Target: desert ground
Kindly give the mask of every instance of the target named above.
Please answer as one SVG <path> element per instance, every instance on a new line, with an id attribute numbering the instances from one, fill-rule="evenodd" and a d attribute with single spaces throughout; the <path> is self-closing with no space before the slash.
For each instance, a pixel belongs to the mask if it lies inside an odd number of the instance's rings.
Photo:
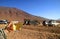
<path id="1" fill-rule="evenodd" d="M 60 27 L 53 27 L 41 26 L 35 26 L 27 25 L 29 26 L 25 25 L 24 25 L 20 31 L 15 31 L 7 32 L 5 31 L 7 38 L 8 39 L 60 39 Z"/>

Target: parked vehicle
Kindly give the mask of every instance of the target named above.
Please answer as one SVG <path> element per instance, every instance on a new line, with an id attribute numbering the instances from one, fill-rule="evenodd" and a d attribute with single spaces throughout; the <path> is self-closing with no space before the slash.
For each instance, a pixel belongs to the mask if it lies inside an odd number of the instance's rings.
<path id="1" fill-rule="evenodd" d="M 7 24 L 9 22 L 6 20 L 0 20 L 0 24 Z"/>
<path id="2" fill-rule="evenodd" d="M 43 21 L 43 25 L 46 26 L 56 26 L 60 24 L 60 23 L 56 22 L 58 21 L 53 20 L 45 21 L 47 20 Z"/>
<path id="3" fill-rule="evenodd" d="M 23 25 L 30 25 L 30 20 L 28 19 L 24 19 L 24 21 Z"/>
<path id="4" fill-rule="evenodd" d="M 24 19 L 24 24 L 22 25 L 38 25 L 40 23 L 36 20 Z"/>
<path id="5" fill-rule="evenodd" d="M 58 22 L 54 20 L 50 20 L 48 23 L 50 24 L 47 25 L 52 26 L 56 26 L 60 24 L 59 22 L 58 24 Z"/>

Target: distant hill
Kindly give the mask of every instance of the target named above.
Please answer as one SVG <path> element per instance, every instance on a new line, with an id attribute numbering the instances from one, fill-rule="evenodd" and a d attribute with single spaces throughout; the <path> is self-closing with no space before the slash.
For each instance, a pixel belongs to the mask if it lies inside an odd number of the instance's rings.
<path id="1" fill-rule="evenodd" d="M 44 20 L 48 20 L 48 19 L 41 17 L 36 16 L 29 14 L 26 12 L 22 10 L 16 8 L 8 7 L 0 7 L 0 19 L 6 19 L 10 21 L 12 20 L 16 20 L 23 21 L 24 19 L 28 19 L 35 20 L 33 19 L 41 21 Z"/>

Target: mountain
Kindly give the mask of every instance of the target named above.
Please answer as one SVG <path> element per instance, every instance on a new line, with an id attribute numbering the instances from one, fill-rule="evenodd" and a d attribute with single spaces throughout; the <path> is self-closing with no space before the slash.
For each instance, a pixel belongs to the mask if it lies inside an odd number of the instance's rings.
<path id="1" fill-rule="evenodd" d="M 45 20 L 46 20 L 46 18 L 35 16 L 28 13 L 22 10 L 16 8 L 10 7 L 0 7 L 0 19 L 6 19 L 10 21 L 14 20 L 23 21 L 25 19 L 29 19 L 34 20 L 35 19 L 40 21 Z"/>

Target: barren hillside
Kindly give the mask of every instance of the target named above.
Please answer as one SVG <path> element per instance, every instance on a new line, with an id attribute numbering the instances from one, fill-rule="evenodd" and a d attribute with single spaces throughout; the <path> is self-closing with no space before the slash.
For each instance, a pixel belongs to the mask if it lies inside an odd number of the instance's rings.
<path id="1" fill-rule="evenodd" d="M 26 18 L 27 19 L 35 19 L 40 21 L 46 19 L 42 17 L 39 17 L 29 14 L 26 12 L 16 8 L 6 7 L 0 7 L 0 19 L 6 19 L 11 21 L 12 20 L 17 20 L 22 21 Z"/>

